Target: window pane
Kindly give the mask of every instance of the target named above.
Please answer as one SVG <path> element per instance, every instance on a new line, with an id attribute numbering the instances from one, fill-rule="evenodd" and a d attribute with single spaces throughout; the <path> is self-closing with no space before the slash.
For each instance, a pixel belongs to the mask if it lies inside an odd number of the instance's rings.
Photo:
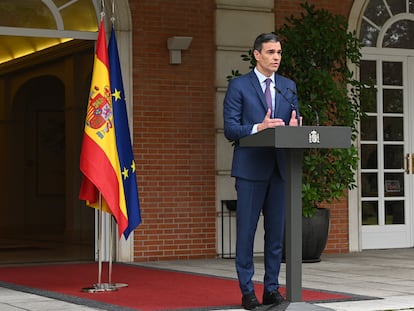
<path id="1" fill-rule="evenodd" d="M 377 88 L 373 88 L 367 89 L 360 93 L 361 110 L 366 113 L 370 112 L 374 113 L 377 112 Z"/>
<path id="2" fill-rule="evenodd" d="M 64 28 L 70 30 L 93 31 L 97 31 L 97 23 L 95 22 L 97 19 L 95 9 L 92 1 L 88 0 L 78 0 L 60 11 L 64 22 Z"/>
<path id="3" fill-rule="evenodd" d="M 403 113 L 403 90 L 391 89 L 384 89 L 383 92 L 383 112 L 386 113 Z"/>
<path id="4" fill-rule="evenodd" d="M 376 201 L 370 201 L 368 202 L 362 202 L 362 224 L 365 225 L 378 225 L 378 202 Z"/>
<path id="5" fill-rule="evenodd" d="M 376 61 L 374 61 L 362 60 L 360 64 L 360 81 L 364 83 L 372 83 L 375 85 L 377 84 L 376 71 Z"/>
<path id="6" fill-rule="evenodd" d="M 377 145 L 366 145 L 362 144 L 361 147 L 361 168 L 364 169 L 376 169 L 377 167 Z"/>
<path id="7" fill-rule="evenodd" d="M 384 117 L 384 131 L 383 136 L 384 134 L 384 140 L 389 141 L 402 141 L 403 139 L 403 119 L 399 117 Z"/>
<path id="8" fill-rule="evenodd" d="M 393 15 L 395 15 L 401 13 L 405 13 L 406 11 L 406 0 L 387 0 L 387 2 L 391 10 Z"/>
<path id="9" fill-rule="evenodd" d="M 384 175 L 384 181 L 385 197 L 402 196 L 404 195 L 404 173 L 387 173 L 385 174 Z"/>
<path id="10" fill-rule="evenodd" d="M 41 1 L 27 1 L 5 0 L 0 0 L 0 26 L 19 27 L 33 28 L 52 29 L 56 29 L 56 23 L 54 18 L 52 14 L 49 10 L 47 6 Z"/>
<path id="11" fill-rule="evenodd" d="M 397 48 L 414 49 L 414 22 L 407 20 L 400 20 L 391 25 L 387 30 L 382 44 L 383 47 L 392 48 Z"/>
<path id="12" fill-rule="evenodd" d="M 378 196 L 378 190 L 377 173 L 363 173 L 361 174 L 362 188 L 362 196 L 365 197 L 374 197 Z"/>
<path id="13" fill-rule="evenodd" d="M 403 169 L 404 167 L 404 153 L 403 155 L 404 150 L 403 145 L 385 145 L 384 148 L 384 168 L 387 169 Z"/>
<path id="14" fill-rule="evenodd" d="M 368 5 L 364 14 L 365 18 L 366 17 L 378 26 L 382 26 L 390 17 L 389 15 L 386 7 L 383 0 L 371 0 Z"/>
<path id="15" fill-rule="evenodd" d="M 402 63 L 400 62 L 383 62 L 383 84 L 386 85 L 390 85 L 401 86 L 403 85 L 402 80 Z"/>
<path id="16" fill-rule="evenodd" d="M 376 141 L 377 139 L 377 118 L 374 116 L 368 116 L 370 117 L 365 117 L 361 119 L 360 132 L 361 130 L 361 140 L 366 141 Z"/>
<path id="17" fill-rule="evenodd" d="M 361 44 L 364 46 L 369 47 L 376 47 L 379 33 L 379 30 L 368 23 L 367 21 L 363 20 L 361 24 L 360 35 Z"/>
<path id="18" fill-rule="evenodd" d="M 405 223 L 404 210 L 404 201 L 386 201 L 385 204 L 385 224 L 403 224 Z"/>

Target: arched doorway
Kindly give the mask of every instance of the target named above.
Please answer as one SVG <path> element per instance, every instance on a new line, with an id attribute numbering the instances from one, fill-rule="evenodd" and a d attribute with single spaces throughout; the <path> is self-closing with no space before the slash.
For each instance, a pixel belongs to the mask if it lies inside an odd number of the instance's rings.
<path id="1" fill-rule="evenodd" d="M 61 1 L 17 1 L 7 0 L 0 3 L 0 105 L 0 147 L 3 151 L 0 157 L 2 165 L 0 193 L 3 199 L 0 209 L 0 249 L 5 255 L 0 259 L 0 263 L 40 262 L 66 260 L 93 260 L 95 243 L 94 210 L 86 207 L 78 198 L 80 181 L 79 158 L 94 52 L 94 43 L 97 33 L 100 1 L 91 0 Z M 115 4 L 115 16 L 123 33 L 118 38 L 121 56 L 130 54 L 130 17 L 128 1 L 120 0 Z M 131 98 L 129 72 L 125 70 L 124 85 L 129 100 Z M 106 8 L 111 8 L 110 1 L 106 1 Z M 123 67 L 130 68 L 129 64 L 122 63 Z M 22 18 L 30 13 L 31 19 Z M 132 99 L 127 102 L 132 107 Z M 122 57 L 130 61 L 131 57 Z"/>
<path id="2" fill-rule="evenodd" d="M 372 0 L 358 3 L 362 14 L 357 27 L 363 47 L 362 51 L 363 59 L 360 69 L 360 80 L 374 83 L 377 89 L 376 104 L 369 107 L 363 106 L 368 115 L 360 122 L 360 148 L 359 195 L 360 249 L 369 249 L 412 247 L 414 242 L 413 231 L 414 218 L 412 210 L 414 190 L 413 154 L 414 130 L 412 125 L 414 117 L 414 87 L 413 83 L 414 71 L 414 5 L 411 1 Z"/>

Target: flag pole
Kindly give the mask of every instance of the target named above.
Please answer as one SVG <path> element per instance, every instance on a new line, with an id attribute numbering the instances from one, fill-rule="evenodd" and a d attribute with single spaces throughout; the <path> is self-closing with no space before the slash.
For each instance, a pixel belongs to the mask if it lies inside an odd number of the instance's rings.
<path id="1" fill-rule="evenodd" d="M 122 287 L 126 287 L 129 285 L 126 283 L 113 283 L 112 280 L 112 274 L 113 268 L 112 270 L 113 264 L 113 257 L 114 235 L 116 226 L 115 225 L 115 221 L 114 217 L 111 217 L 111 224 L 110 229 L 111 227 L 110 240 L 111 238 L 110 245 L 110 255 L 109 259 L 108 278 L 108 283 L 110 287 L 111 285 L 114 289 L 115 290 Z"/>
<path id="2" fill-rule="evenodd" d="M 114 235 L 115 221 L 114 217 L 111 217 L 111 221 L 110 244 L 110 251 L 109 268 L 108 273 L 109 273 L 108 277 L 109 283 L 110 285 L 116 288 L 126 287 L 129 285 L 125 283 L 112 283 L 112 272 L 113 264 L 112 266 L 113 258 L 113 254 L 114 238 L 113 240 Z M 114 26 L 115 20 L 115 9 L 114 0 L 112 0 L 111 3 L 111 16 L 110 21 L 111 19 L 112 26 Z"/>
<path id="3" fill-rule="evenodd" d="M 109 251 L 110 249 L 109 256 L 108 277 L 108 283 L 112 285 L 112 265 L 113 247 L 113 217 L 112 215 L 110 222 L 110 246 Z M 112 4 L 111 9 L 112 7 L 111 21 L 113 24 L 114 16 L 114 4 L 113 0 L 112 0 Z M 112 102 L 112 106 L 113 108 L 113 104 Z"/>
<path id="4" fill-rule="evenodd" d="M 99 277 L 98 284 L 93 285 L 96 289 L 95 292 L 102 291 L 115 291 L 118 289 L 111 284 L 112 262 L 112 245 L 113 241 L 112 236 L 112 217 L 110 217 L 109 230 L 110 237 L 109 238 L 109 263 L 108 267 L 109 271 L 109 278 L 108 283 L 102 283 L 102 260 L 103 254 L 102 256 L 103 250 L 103 220 L 102 199 L 102 195 L 99 191 L 100 221 L 100 230 L 98 234 L 100 241 L 100 250 L 98 254 L 99 258 L 99 274 L 98 272 Z"/>
<path id="5" fill-rule="evenodd" d="M 97 228 L 97 244 L 96 242 L 98 261 L 98 281 L 90 287 L 83 288 L 82 291 L 94 293 L 97 292 L 118 290 L 112 283 L 113 232 L 113 227 L 112 218 L 108 218 L 104 217 L 103 212 L 109 212 L 114 217 L 116 222 L 120 221 L 122 227 L 120 231 L 124 232 L 125 228 L 130 224 L 125 222 L 125 213 L 122 215 L 114 214 L 115 209 L 121 210 L 121 206 L 125 205 L 124 190 L 123 185 L 118 189 L 122 196 L 116 199 L 112 193 L 106 186 L 111 185 L 111 189 L 116 184 L 122 182 L 120 174 L 116 173 L 120 170 L 118 162 L 119 160 L 119 154 L 113 157 L 108 156 L 113 153 L 113 147 L 117 148 L 116 143 L 116 136 L 115 129 L 109 131 L 113 126 L 113 112 L 110 76 L 110 68 L 108 60 L 108 51 L 105 33 L 104 21 L 105 13 L 105 1 L 101 0 L 101 18 L 96 46 L 94 65 L 85 126 L 84 139 L 81 152 L 80 163 L 81 170 L 84 176 L 82 183 L 79 197 L 85 200 L 89 206 L 98 209 L 98 215 L 94 214 L 98 221 Z M 109 161 L 109 165 L 108 174 L 112 169 L 115 171 L 116 179 L 111 178 L 103 184 L 100 177 L 93 182 L 90 176 L 95 176 L 98 168 L 85 159 L 91 156 L 91 150 L 100 150 L 103 152 L 98 152 L 94 151 L 95 155 Z M 106 257 L 109 249 L 109 283 L 102 283 L 102 262 Z M 98 137 L 103 139 L 102 134 L 106 128 L 109 135 L 104 144 L 100 141 L 96 141 L 94 134 L 99 133 Z M 102 112 L 100 108 L 92 103 L 98 102 L 112 111 L 112 115 Z M 105 258 L 103 257 L 104 242 L 109 244 L 109 248 L 105 247 Z M 112 0 L 112 18 L 114 15 L 114 1 Z M 103 232 L 110 226 L 109 235 Z M 111 201 L 107 203 L 107 194 Z M 116 217 L 118 216 L 123 219 L 121 221 Z M 103 193 L 99 189 L 106 189 Z M 99 113 L 95 114 L 98 109 Z"/>
<path id="6" fill-rule="evenodd" d="M 92 293 L 110 291 L 114 291 L 118 289 L 110 283 L 112 282 L 110 280 L 109 283 L 102 283 L 102 274 L 103 240 L 103 218 L 102 199 L 102 195 L 99 191 L 98 198 L 98 203 L 99 207 L 98 212 L 98 241 L 97 245 L 98 249 L 98 282 L 89 287 L 82 288 L 82 291 Z M 111 263 L 112 251 L 110 251 L 110 267 Z M 110 240 L 111 245 L 112 243 L 112 236 Z M 112 228 L 111 230 L 111 236 L 112 234 Z M 112 247 L 110 244 L 110 250 Z M 112 227 L 112 222 L 110 226 Z"/>
<path id="7" fill-rule="evenodd" d="M 94 292 L 116 290 L 120 287 L 129 286 L 124 283 L 112 283 L 112 276 L 115 242 L 114 230 L 127 240 L 131 233 L 141 222 L 136 169 L 129 130 L 122 76 L 114 27 L 115 20 L 114 13 L 115 6 L 112 0 L 112 30 L 108 47 L 106 43 L 104 20 L 104 1 L 102 0 L 101 20 L 96 45 L 95 58 L 85 126 L 84 139 L 81 152 L 80 165 L 83 176 L 79 198 L 86 201 L 88 206 L 98 209 L 98 215 L 94 214 L 97 220 L 98 236 L 97 246 L 98 252 L 98 282 L 91 287 L 82 289 L 83 291 Z M 105 248 L 105 258 L 109 250 L 108 278 L 110 283 L 102 283 L 103 242 L 109 243 L 109 248 Z M 108 162 L 107 178 L 101 179 L 100 168 L 96 166 L 96 161 L 87 160 L 92 156 Z M 112 111 L 112 115 L 101 112 L 96 102 Z M 110 235 L 102 233 L 110 225 Z M 110 218 L 103 217 L 103 211 L 111 214 Z M 118 184 L 118 198 L 113 191 Z M 96 138 L 96 132 L 103 141 Z M 105 189 L 102 193 L 97 189 Z"/>
<path id="8" fill-rule="evenodd" d="M 102 195 L 100 191 L 99 193 L 98 200 L 99 204 L 98 219 L 98 282 L 96 286 L 97 288 L 101 288 L 102 278 L 102 257 L 103 241 L 102 237 L 103 225 L 103 221 L 102 200 Z"/>
<path id="9" fill-rule="evenodd" d="M 112 273 L 113 247 L 113 217 L 111 217 L 110 220 L 110 235 L 109 256 L 108 275 L 108 282 L 110 285 L 114 285 L 112 283 Z"/>

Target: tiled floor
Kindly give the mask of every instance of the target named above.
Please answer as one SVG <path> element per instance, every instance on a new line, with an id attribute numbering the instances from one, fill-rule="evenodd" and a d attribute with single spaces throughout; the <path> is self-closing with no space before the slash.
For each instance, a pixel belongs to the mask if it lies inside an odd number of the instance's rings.
<path id="1" fill-rule="evenodd" d="M 303 264 L 302 284 L 304 288 L 320 289 L 338 292 L 350 293 L 363 296 L 377 297 L 377 299 L 358 301 L 327 303 L 314 305 L 301 303 L 292 303 L 286 311 L 328 310 L 345 311 L 413 310 L 414 310 L 414 248 L 408 249 L 380 250 L 338 255 L 326 255 L 322 257 L 322 261 L 318 263 Z M 24 293 L 0 287 L 0 311 L 13 311 L 22 310 L 31 311 L 60 310 L 64 311 L 99 310 L 85 306 L 68 303 L 39 296 Z M 209 260 L 198 260 L 140 263 L 139 265 L 149 266 L 159 268 L 232 277 L 236 277 L 234 269 L 234 261 L 230 259 L 211 259 Z M 256 258 L 255 280 L 261 281 L 263 277 L 263 266 L 261 258 Z M 280 281 L 283 285 L 285 282 L 285 266 L 283 263 Z"/>
<path id="2" fill-rule="evenodd" d="M 384 299 L 362 301 L 319 304 L 324 307 L 340 311 L 371 311 L 414 308 L 414 248 L 408 249 L 379 250 L 337 255 L 324 255 L 320 263 L 302 264 L 302 287 L 348 293 L 364 296 L 378 297 Z M 176 270 L 198 272 L 231 277 L 236 277 L 233 260 L 223 259 L 219 260 L 160 262 L 145 264 L 154 267 L 162 267 Z M 262 281 L 264 273 L 261 258 L 257 258 L 255 280 Z M 282 265 L 280 283 L 285 284 L 285 265 Z"/>

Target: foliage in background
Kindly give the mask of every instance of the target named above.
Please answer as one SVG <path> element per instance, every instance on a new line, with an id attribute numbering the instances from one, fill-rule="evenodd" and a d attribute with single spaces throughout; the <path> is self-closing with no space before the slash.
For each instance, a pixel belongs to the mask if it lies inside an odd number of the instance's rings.
<path id="1" fill-rule="evenodd" d="M 289 16 L 282 27 L 274 31 L 281 37 L 283 54 L 281 66 L 278 72 L 296 82 L 297 86 L 300 109 L 303 120 L 303 125 L 315 125 L 316 120 L 315 111 L 319 114 L 319 126 L 347 126 L 352 128 L 352 142 L 356 141 L 358 133 L 357 129 L 360 119 L 363 115 L 359 101 L 364 98 L 364 107 L 368 101 L 372 101 L 375 90 L 372 85 L 365 85 L 357 80 L 351 68 L 358 68 L 361 59 L 360 42 L 354 32 L 348 32 L 346 19 L 341 15 L 335 15 L 324 9 L 315 9 L 315 6 L 305 3 L 300 6 L 305 10 L 299 17 Z M 346 189 L 352 189 L 356 187 L 354 175 L 358 165 L 358 154 L 357 147 L 353 146 L 349 149 L 310 149 L 304 151 L 302 194 L 303 216 L 308 217 L 313 216 L 322 203 L 330 203 L 344 197 Z M 251 50 L 246 54 L 241 55 L 242 59 L 250 62 L 252 69 L 256 64 Z M 241 75 L 238 70 L 233 70 L 228 79 Z"/>

